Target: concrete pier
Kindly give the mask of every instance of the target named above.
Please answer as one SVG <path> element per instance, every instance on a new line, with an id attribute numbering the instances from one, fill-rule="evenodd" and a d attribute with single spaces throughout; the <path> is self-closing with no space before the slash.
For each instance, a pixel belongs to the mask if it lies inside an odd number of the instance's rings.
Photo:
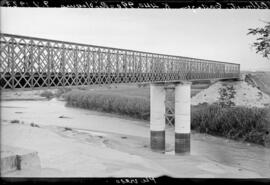
<path id="1" fill-rule="evenodd" d="M 163 85 L 159 84 L 151 84 L 150 87 L 150 134 L 151 142 L 150 140 L 151 149 L 154 151 L 164 153 L 165 151 L 165 90 Z"/>
<path id="2" fill-rule="evenodd" d="M 176 85 L 175 90 L 175 154 L 189 154 L 190 152 L 190 140 L 191 120 L 191 96 L 190 98 L 191 92 L 191 84 L 190 82 L 186 82 L 184 83 L 180 83 Z"/>
<path id="3" fill-rule="evenodd" d="M 166 88 L 168 91 L 168 88 L 173 89 L 175 94 L 174 99 L 175 104 L 173 113 L 174 111 L 175 141 L 175 154 L 190 154 L 190 142 L 191 120 L 191 82 L 182 82 L 184 81 L 176 83 L 154 83 L 150 84 L 150 130 L 151 150 L 159 152 L 165 152 L 165 135 L 166 113 L 165 105 L 166 99 Z"/>

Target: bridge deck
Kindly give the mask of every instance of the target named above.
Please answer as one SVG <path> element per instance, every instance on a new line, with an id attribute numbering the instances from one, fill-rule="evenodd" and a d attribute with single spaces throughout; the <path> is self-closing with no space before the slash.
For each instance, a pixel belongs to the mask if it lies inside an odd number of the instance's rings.
<path id="1" fill-rule="evenodd" d="M 228 63 L 215 61 L 168 55 L 104 47 L 52 40 L 6 34 L 1 34 L 1 52 L 0 57 L 1 61 L 0 72 L 0 85 L 2 90 L 13 89 L 27 89 L 52 87 L 75 86 L 96 85 L 120 83 L 162 82 L 163 81 L 176 81 L 185 80 L 190 81 L 206 79 L 226 79 L 239 78 L 240 68 L 239 64 Z"/>

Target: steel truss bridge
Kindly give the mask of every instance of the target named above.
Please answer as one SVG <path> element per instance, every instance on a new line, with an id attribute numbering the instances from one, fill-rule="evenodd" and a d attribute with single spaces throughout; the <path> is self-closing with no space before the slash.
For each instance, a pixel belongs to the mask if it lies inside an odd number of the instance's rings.
<path id="1" fill-rule="evenodd" d="M 235 79 L 239 78 L 240 72 L 240 65 L 238 64 L 199 59 L 145 52 L 114 48 L 105 47 L 53 40 L 7 34 L 1 34 L 1 44 L 0 55 L 1 59 L 0 72 L 0 82 L 1 90 L 30 89 L 57 87 L 82 86 L 106 84 L 156 82 L 167 82 L 184 80 L 189 81 L 209 79 Z"/>

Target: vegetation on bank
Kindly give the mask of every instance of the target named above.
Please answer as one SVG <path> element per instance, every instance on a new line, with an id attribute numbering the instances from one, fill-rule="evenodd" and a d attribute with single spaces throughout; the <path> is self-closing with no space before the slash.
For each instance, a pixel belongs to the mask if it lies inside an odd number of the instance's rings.
<path id="1" fill-rule="evenodd" d="M 149 119 L 150 111 L 150 102 L 148 98 L 137 96 L 128 95 L 124 93 L 123 94 L 119 93 L 112 93 L 109 91 L 98 91 L 100 92 L 93 91 L 73 90 L 63 95 L 67 102 L 67 106 L 71 106 L 89 109 L 94 110 L 102 111 L 110 113 L 115 113 L 123 115 L 127 115 L 136 118 L 147 120 Z"/>
<path id="2" fill-rule="evenodd" d="M 213 135 L 226 137 L 226 138 L 238 140 L 250 142 L 263 145 L 265 144 L 267 135 L 269 134 L 270 124 L 270 120 L 269 116 L 270 112 L 270 108 L 259 108 L 235 107 L 223 107 L 217 104 L 212 105 L 205 105 L 199 106 L 191 112 L 191 129 L 195 130 L 199 132 Z"/>
<path id="3" fill-rule="evenodd" d="M 197 106 L 192 106 L 191 111 L 191 128 L 196 131 L 213 135 L 225 137 L 231 139 L 239 140 L 264 145 L 267 133 L 269 137 L 270 121 L 270 108 L 253 108 L 229 106 L 227 102 L 230 99 L 221 99 L 221 103 L 211 105 L 205 104 Z M 64 94 L 64 97 L 68 106 L 71 106 L 94 110 L 102 111 L 110 113 L 115 113 L 145 120 L 149 120 L 150 116 L 150 102 L 148 96 L 139 96 L 139 94 L 131 91 L 125 94 L 125 90 L 121 90 L 118 89 L 117 92 L 107 91 L 95 91 L 73 90 Z"/>
<path id="4" fill-rule="evenodd" d="M 54 97 L 54 93 L 48 90 L 43 91 L 40 95 L 42 97 L 46 97 L 44 98 L 50 99 Z"/>
<path id="5" fill-rule="evenodd" d="M 53 92 L 50 90 L 46 90 L 40 93 L 40 96 L 43 97 L 47 98 L 49 100 L 55 97 L 58 98 L 65 93 L 69 91 L 71 91 L 71 89 L 69 88 L 61 88 L 57 89 L 57 91 Z"/>

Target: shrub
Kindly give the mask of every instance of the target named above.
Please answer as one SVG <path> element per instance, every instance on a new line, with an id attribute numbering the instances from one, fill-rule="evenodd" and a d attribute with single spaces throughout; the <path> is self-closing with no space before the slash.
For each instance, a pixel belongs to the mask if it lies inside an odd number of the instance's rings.
<path id="1" fill-rule="evenodd" d="M 115 113 L 122 114 L 141 119 L 149 120 L 150 114 L 150 103 L 149 99 L 141 97 L 126 95 L 121 94 L 109 93 L 105 91 L 96 92 L 94 91 L 90 91 L 74 90 L 64 95 L 66 101 L 68 106 L 73 106 L 93 110 L 97 110 L 111 113 Z"/>
<path id="2" fill-rule="evenodd" d="M 54 96 L 58 98 L 65 93 L 70 91 L 73 89 L 69 88 L 61 88 L 57 89 L 57 90 L 54 95 Z"/>
<path id="3" fill-rule="evenodd" d="M 235 96 L 236 92 L 233 86 L 234 85 L 230 85 L 224 84 L 223 83 L 222 88 L 219 89 L 219 95 L 220 95 L 218 103 L 223 107 L 230 107 L 235 106 L 235 104 L 232 100 Z"/>
<path id="4" fill-rule="evenodd" d="M 51 91 L 45 90 L 47 91 L 43 91 L 40 95 L 42 97 L 47 97 L 45 98 L 50 99 L 54 97 L 54 95 Z"/>
<path id="5" fill-rule="evenodd" d="M 34 123 L 31 123 L 30 126 L 33 127 L 38 127 L 39 129 L 39 125 Z"/>
<path id="6" fill-rule="evenodd" d="M 18 120 L 11 120 L 10 123 L 20 123 L 20 121 Z"/>
<path id="7" fill-rule="evenodd" d="M 268 130 L 270 120 L 265 116 L 270 112 L 270 108 L 257 108 L 235 107 L 223 107 L 219 105 L 207 105 L 202 108 L 192 112 L 191 119 L 191 128 L 199 132 L 207 133 L 212 135 L 223 136 L 227 138 L 234 139 L 251 142 L 259 144 L 264 144 L 264 137 Z"/>

